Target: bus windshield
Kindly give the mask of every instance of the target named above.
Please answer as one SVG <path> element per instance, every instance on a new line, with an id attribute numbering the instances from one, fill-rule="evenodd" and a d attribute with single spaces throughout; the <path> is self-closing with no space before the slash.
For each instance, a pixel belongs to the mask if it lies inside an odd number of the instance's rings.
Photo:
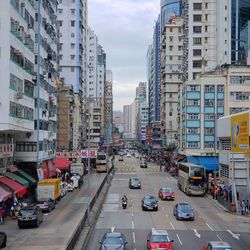
<path id="1" fill-rule="evenodd" d="M 191 167 L 190 170 L 189 182 L 190 186 L 198 188 L 204 188 L 205 182 L 204 168 L 196 167 Z"/>
<path id="2" fill-rule="evenodd" d="M 98 155 L 97 158 L 97 160 L 106 160 L 106 155 Z"/>

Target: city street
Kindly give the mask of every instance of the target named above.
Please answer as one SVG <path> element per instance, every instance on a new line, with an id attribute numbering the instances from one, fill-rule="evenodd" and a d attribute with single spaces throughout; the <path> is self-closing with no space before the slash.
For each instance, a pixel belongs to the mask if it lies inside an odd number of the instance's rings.
<path id="1" fill-rule="evenodd" d="M 180 249 L 197 250 L 203 249 L 204 243 L 213 240 L 222 240 L 228 242 L 235 250 L 248 250 L 250 245 L 250 218 L 228 214 L 213 204 L 214 203 L 205 197 L 190 197 L 177 189 L 177 182 L 175 178 L 164 172 L 159 173 L 159 166 L 150 162 L 147 169 L 140 169 L 139 163 L 139 159 L 124 157 L 124 161 L 119 163 L 116 158 L 115 164 L 116 172 L 95 228 L 88 245 L 87 250 L 98 249 L 99 245 L 98 241 L 101 239 L 105 232 L 109 232 L 113 227 L 115 231 L 124 233 L 128 242 L 127 249 L 141 250 L 146 249 L 146 237 L 151 228 L 162 229 L 167 229 L 171 237 L 174 241 L 174 249 Z M 173 215 L 173 206 L 178 202 L 183 202 L 183 201 L 191 204 L 194 209 L 195 217 L 195 221 L 177 221 Z M 144 195 L 154 195 L 159 201 L 159 212 L 150 212 L 142 211 L 141 206 L 141 200 Z M 165 186 L 172 187 L 175 193 L 176 201 L 161 201 L 157 196 L 160 186 Z M 128 179 L 134 176 L 138 176 L 142 183 L 142 190 L 132 190 L 128 188 Z M 129 200 L 127 209 L 123 210 L 121 206 L 121 198 L 125 193 Z"/>
<path id="2" fill-rule="evenodd" d="M 50 213 L 43 216 L 44 220 L 39 228 L 35 228 L 19 229 L 17 223 L 17 219 L 9 219 L 2 225 L 0 225 L 0 231 L 6 232 L 8 237 L 7 245 L 7 249 L 21 249 L 25 250 L 32 249 L 65 249 L 67 244 L 79 222 L 80 218 L 82 218 L 87 208 L 88 200 L 88 186 L 87 175 L 84 178 L 84 184 L 80 189 L 76 189 L 72 192 L 67 194 L 56 206 L 56 209 Z M 92 198 L 97 189 L 105 176 L 105 174 L 100 174 L 92 173 L 90 181 L 90 195 Z"/>

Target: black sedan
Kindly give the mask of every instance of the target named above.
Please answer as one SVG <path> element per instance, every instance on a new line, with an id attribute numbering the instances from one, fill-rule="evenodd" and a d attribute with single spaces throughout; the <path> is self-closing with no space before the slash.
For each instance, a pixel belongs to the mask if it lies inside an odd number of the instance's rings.
<path id="1" fill-rule="evenodd" d="M 141 206 L 143 211 L 147 210 L 148 211 L 158 211 L 158 202 L 154 196 L 144 196 L 144 198 L 142 200 Z"/>
<path id="2" fill-rule="evenodd" d="M 31 225 L 37 227 L 42 223 L 43 219 L 43 215 L 42 211 L 39 206 L 35 205 L 37 206 L 30 207 L 26 207 L 21 209 L 19 213 L 18 220 L 18 226 L 19 228 L 23 228 L 25 226 Z"/>
<path id="3" fill-rule="evenodd" d="M 179 203 L 174 206 L 174 208 L 173 213 L 177 220 L 192 220 L 192 221 L 194 220 L 194 216 L 193 209 L 188 203 Z"/>
<path id="4" fill-rule="evenodd" d="M 100 245 L 101 243 L 100 250 L 116 250 L 114 249 L 124 250 L 127 243 L 127 242 L 125 238 L 124 234 L 123 234 L 119 232 L 112 232 L 108 233 L 105 233 L 101 241 L 99 241 Z"/>
<path id="5" fill-rule="evenodd" d="M 147 161 L 145 160 L 141 160 L 140 163 L 140 168 L 147 168 Z"/>
<path id="6" fill-rule="evenodd" d="M 139 178 L 135 177 L 133 177 L 129 179 L 129 188 L 132 189 L 141 189 L 141 180 L 140 182 Z"/>
<path id="7" fill-rule="evenodd" d="M 0 248 L 2 248 L 6 247 L 7 239 L 7 234 L 4 232 L 0 232 Z"/>
<path id="8" fill-rule="evenodd" d="M 41 200 L 37 201 L 37 205 L 39 206 L 43 213 L 44 212 L 51 212 L 51 210 L 55 209 L 55 201 L 51 199 L 43 199 L 45 200 Z"/>

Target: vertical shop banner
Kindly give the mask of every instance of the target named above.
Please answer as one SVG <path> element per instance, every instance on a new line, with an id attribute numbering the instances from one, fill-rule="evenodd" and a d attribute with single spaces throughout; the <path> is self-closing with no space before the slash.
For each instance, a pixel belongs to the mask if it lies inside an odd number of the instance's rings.
<path id="1" fill-rule="evenodd" d="M 231 133 L 231 151 L 235 153 L 249 153 L 249 113 L 244 113 L 246 114 L 242 114 L 236 115 L 231 117 L 230 123 Z"/>

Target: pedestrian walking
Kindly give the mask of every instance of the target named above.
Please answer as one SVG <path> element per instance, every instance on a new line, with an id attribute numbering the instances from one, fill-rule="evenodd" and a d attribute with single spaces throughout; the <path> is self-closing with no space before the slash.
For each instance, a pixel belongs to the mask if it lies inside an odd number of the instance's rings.
<path id="1" fill-rule="evenodd" d="M 243 201 L 242 199 L 241 206 L 241 214 L 244 215 L 245 215 L 246 204 L 244 199 Z"/>

